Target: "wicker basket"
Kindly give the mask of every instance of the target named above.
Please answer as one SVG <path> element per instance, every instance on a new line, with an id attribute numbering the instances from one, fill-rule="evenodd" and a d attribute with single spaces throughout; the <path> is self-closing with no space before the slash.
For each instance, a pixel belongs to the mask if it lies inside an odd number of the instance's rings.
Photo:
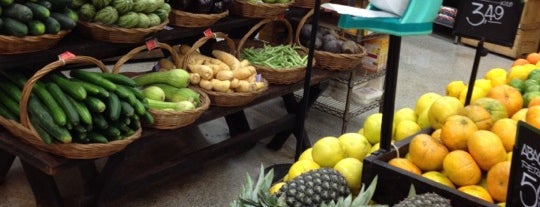
<path id="1" fill-rule="evenodd" d="M 366 54 L 365 48 L 359 44 L 357 44 L 360 51 L 354 54 L 336 53 L 318 50 L 314 50 L 314 59 L 315 57 L 317 67 L 324 69 L 330 70 L 343 71 L 351 70 L 357 67 L 361 63 L 362 59 Z M 295 36 L 295 41 L 298 45 L 303 47 L 300 41 L 300 36 L 301 30 L 304 25 L 308 20 L 314 13 L 314 9 L 311 9 L 301 20 L 298 25 Z"/>
<path id="2" fill-rule="evenodd" d="M 229 11 L 227 10 L 221 13 L 213 14 L 202 14 L 192 13 L 184 11 L 172 9 L 170 13 L 169 18 L 170 25 L 174 25 L 174 26 L 194 28 L 199 27 L 207 27 L 212 25 L 229 14 Z"/>
<path id="3" fill-rule="evenodd" d="M 113 43 L 139 43 L 144 42 L 145 38 L 163 29 L 170 21 L 166 20 L 159 25 L 148 28 L 133 28 L 129 29 L 125 28 L 111 26 L 107 26 L 102 24 L 82 21 L 78 21 L 77 27 L 80 33 L 96 40 Z"/>
<path id="4" fill-rule="evenodd" d="M 208 109 L 210 104 L 210 100 L 207 94 L 196 88 L 192 88 L 200 95 L 200 103 L 198 107 L 192 110 L 178 111 L 148 110 L 154 119 L 154 124 L 144 126 L 159 129 L 177 129 L 188 125 L 194 122 Z M 113 68 L 113 73 L 120 73 L 121 67 L 125 63 L 133 57 L 143 51 L 147 50 L 147 46 L 143 45 L 133 49 L 129 52 L 120 58 L 115 64 Z M 167 44 L 163 43 L 159 43 L 158 47 L 166 50 L 171 54 L 173 61 L 178 59 L 176 51 L 172 47 Z M 132 75 L 135 73 L 131 73 Z"/>
<path id="5" fill-rule="evenodd" d="M 46 144 L 39 136 L 31 124 L 27 111 L 28 103 L 32 88 L 37 80 L 60 67 L 70 64 L 94 64 L 98 66 L 102 72 L 108 72 L 108 70 L 102 62 L 94 58 L 86 56 L 78 56 L 64 60 L 59 60 L 51 63 L 38 70 L 26 83 L 22 91 L 22 97 L 20 101 L 20 123 L 0 116 L 0 124 L 15 136 L 21 139 L 25 142 L 39 149 L 53 154 L 72 159 L 95 159 L 109 156 L 123 149 L 129 144 L 140 137 L 142 129 L 138 129 L 134 134 L 121 140 L 113 141 L 106 143 L 91 143 L 87 144 L 75 143 L 62 143 Z"/>
<path id="6" fill-rule="evenodd" d="M 45 50 L 50 48 L 56 45 L 64 36 L 70 32 L 66 30 L 62 30 L 56 34 L 47 34 L 36 36 L 32 36 L 20 37 L 0 35 L 0 54 L 18 54 L 27 53 Z"/>
<path id="7" fill-rule="evenodd" d="M 210 100 L 210 104 L 215 106 L 230 107 L 241 106 L 249 103 L 255 99 L 263 92 L 268 89 L 268 81 L 263 79 L 264 85 L 261 89 L 251 92 L 237 92 L 231 93 L 221 92 L 206 90 L 202 88 L 197 87 L 204 92 L 209 96 Z M 184 55 L 183 60 L 183 67 L 186 68 L 189 61 L 190 55 L 194 53 L 210 39 L 224 39 L 228 47 L 230 53 L 236 56 L 236 45 L 233 40 L 228 37 L 225 33 L 219 32 L 215 32 L 213 36 L 205 36 L 196 41 Z"/>
<path id="8" fill-rule="evenodd" d="M 261 74 L 269 83 L 274 84 L 290 84 L 295 83 L 304 79 L 305 75 L 306 67 L 288 68 L 275 69 L 273 68 L 258 65 L 254 65 L 256 68 L 257 72 Z M 293 30 L 291 24 L 285 19 L 263 19 L 258 23 L 251 28 L 242 38 L 239 42 L 237 47 L 237 57 L 241 57 L 243 47 L 250 48 L 259 48 L 264 47 L 265 43 L 257 40 L 249 39 L 254 32 L 258 31 L 258 29 L 271 22 L 277 21 L 282 22 L 286 26 L 288 33 L 288 44 L 292 44 L 292 34 Z M 306 53 L 302 50 L 297 51 L 301 54 L 305 54 Z"/>
<path id="9" fill-rule="evenodd" d="M 286 3 L 269 3 L 255 2 L 251 2 L 244 0 L 233 0 L 230 9 L 231 13 L 239 16 L 251 18 L 273 18 L 285 13 L 286 10 L 294 3 L 293 1 Z"/>
<path id="10" fill-rule="evenodd" d="M 315 0 L 295 0 L 293 4 L 290 6 L 295 7 L 304 8 L 313 9 L 315 5 Z M 321 4 L 330 2 L 332 0 L 321 0 Z"/>

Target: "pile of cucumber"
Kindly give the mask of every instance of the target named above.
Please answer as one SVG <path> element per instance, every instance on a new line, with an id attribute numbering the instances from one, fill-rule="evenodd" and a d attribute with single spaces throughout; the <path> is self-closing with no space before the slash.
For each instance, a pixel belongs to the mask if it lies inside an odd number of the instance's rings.
<path id="1" fill-rule="evenodd" d="M 133 80 L 125 76 L 118 74 L 95 72 L 84 70 L 70 70 L 69 77 L 59 72 L 55 72 L 48 74 L 37 81 L 34 86 L 28 104 L 28 114 L 33 127 L 45 143 L 49 144 L 56 143 L 107 143 L 111 141 L 119 140 L 132 135 L 141 127 L 141 123 L 149 124 L 153 123 L 153 118 L 149 113 L 146 99 Z M 18 121 L 20 116 L 19 104 L 24 86 L 27 80 L 23 74 L 15 73 L 10 71 L 10 73 L 3 72 L 0 76 L 0 93 L 6 94 L 0 97 L 0 115 L 6 118 Z"/>
<path id="2" fill-rule="evenodd" d="M 56 34 L 62 30 L 70 30 L 74 28 L 78 20 L 78 13 L 69 8 L 73 0 L 16 0 L 0 0 L 0 35 L 4 35 L 21 37 L 30 36 L 36 36 L 46 34 Z"/>

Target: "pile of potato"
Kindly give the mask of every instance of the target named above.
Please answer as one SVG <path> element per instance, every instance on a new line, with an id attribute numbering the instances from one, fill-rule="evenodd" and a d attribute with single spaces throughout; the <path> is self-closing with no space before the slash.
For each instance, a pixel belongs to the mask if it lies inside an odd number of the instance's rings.
<path id="1" fill-rule="evenodd" d="M 262 80 L 257 81 L 257 75 L 256 68 L 250 64 L 250 62 L 246 60 L 241 61 L 231 54 L 220 50 L 213 50 L 211 54 L 215 57 L 210 57 L 196 52 L 189 54 L 185 68 L 190 74 L 190 83 L 193 85 L 197 85 L 204 89 L 213 91 L 230 93 L 237 92 L 251 92 L 256 91 L 264 87 Z M 184 58 L 186 54 L 191 48 L 187 45 L 183 45 L 178 48 L 179 56 L 179 60 L 175 60 L 179 65 L 183 65 Z"/>

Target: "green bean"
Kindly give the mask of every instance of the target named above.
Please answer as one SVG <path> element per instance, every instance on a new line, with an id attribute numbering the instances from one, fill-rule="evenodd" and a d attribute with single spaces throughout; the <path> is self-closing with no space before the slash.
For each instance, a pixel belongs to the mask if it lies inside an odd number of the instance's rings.
<path id="1" fill-rule="evenodd" d="M 286 69 L 295 68 L 299 67 L 306 66 L 307 62 L 307 55 L 300 56 L 295 50 L 300 48 L 296 46 L 286 45 L 281 45 L 275 46 L 265 45 L 261 48 L 256 49 L 252 48 L 245 48 L 242 53 L 244 59 L 248 59 L 252 64 L 257 65 L 268 67 L 275 69 Z"/>

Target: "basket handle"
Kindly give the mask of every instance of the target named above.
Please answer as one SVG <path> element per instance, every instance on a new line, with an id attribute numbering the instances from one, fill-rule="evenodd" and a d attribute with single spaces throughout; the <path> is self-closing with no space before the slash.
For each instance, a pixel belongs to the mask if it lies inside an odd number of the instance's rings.
<path id="1" fill-rule="evenodd" d="M 119 73 L 123 64 L 130 60 L 132 57 L 147 49 L 147 45 L 142 45 L 133 49 L 129 52 L 120 58 L 115 64 L 112 70 L 112 73 Z M 178 59 L 178 55 L 176 51 L 169 45 L 165 43 L 160 43 L 156 46 L 160 48 L 167 50 L 171 55 L 173 60 L 177 60 Z M 177 64 L 179 63 L 174 63 Z M 141 72 L 144 73 L 146 72 Z"/>
<path id="2" fill-rule="evenodd" d="M 37 134 L 32 126 L 31 122 L 30 122 L 27 109 L 30 96 L 33 87 L 38 80 L 49 73 L 63 66 L 71 64 L 93 64 L 97 66 L 103 73 L 108 73 L 109 71 L 103 62 L 92 57 L 88 56 L 76 56 L 71 58 L 63 60 L 58 60 L 54 62 L 50 63 L 34 73 L 33 76 L 28 79 L 23 88 L 20 103 L 20 123 L 25 127 L 31 129 L 33 133 Z"/>
<path id="3" fill-rule="evenodd" d="M 262 20 L 252 27 L 242 38 L 238 43 L 236 56 L 239 57 L 245 43 L 250 36 L 260 28 L 265 25 L 271 22 L 283 22 L 286 27 L 288 32 L 287 35 L 287 40 L 288 44 L 292 44 L 293 42 L 292 32 L 293 30 L 291 25 L 289 21 L 284 18 L 267 18 Z"/>
<path id="4" fill-rule="evenodd" d="M 308 20 L 314 13 L 314 9 L 310 9 L 307 14 L 303 16 L 298 25 L 296 29 L 295 38 L 295 42 L 298 46 L 302 46 L 301 42 L 300 41 L 300 36 L 301 30 L 304 25 Z"/>
<path id="5" fill-rule="evenodd" d="M 211 36 L 204 36 L 192 44 L 191 48 L 185 53 L 182 68 L 187 68 L 187 64 L 190 54 L 194 53 L 198 49 L 205 44 L 208 40 L 221 38 L 225 40 L 233 55 L 235 55 L 236 51 L 236 45 L 234 41 L 228 37 L 228 35 L 222 32 L 215 32 L 213 34 L 215 35 Z"/>

